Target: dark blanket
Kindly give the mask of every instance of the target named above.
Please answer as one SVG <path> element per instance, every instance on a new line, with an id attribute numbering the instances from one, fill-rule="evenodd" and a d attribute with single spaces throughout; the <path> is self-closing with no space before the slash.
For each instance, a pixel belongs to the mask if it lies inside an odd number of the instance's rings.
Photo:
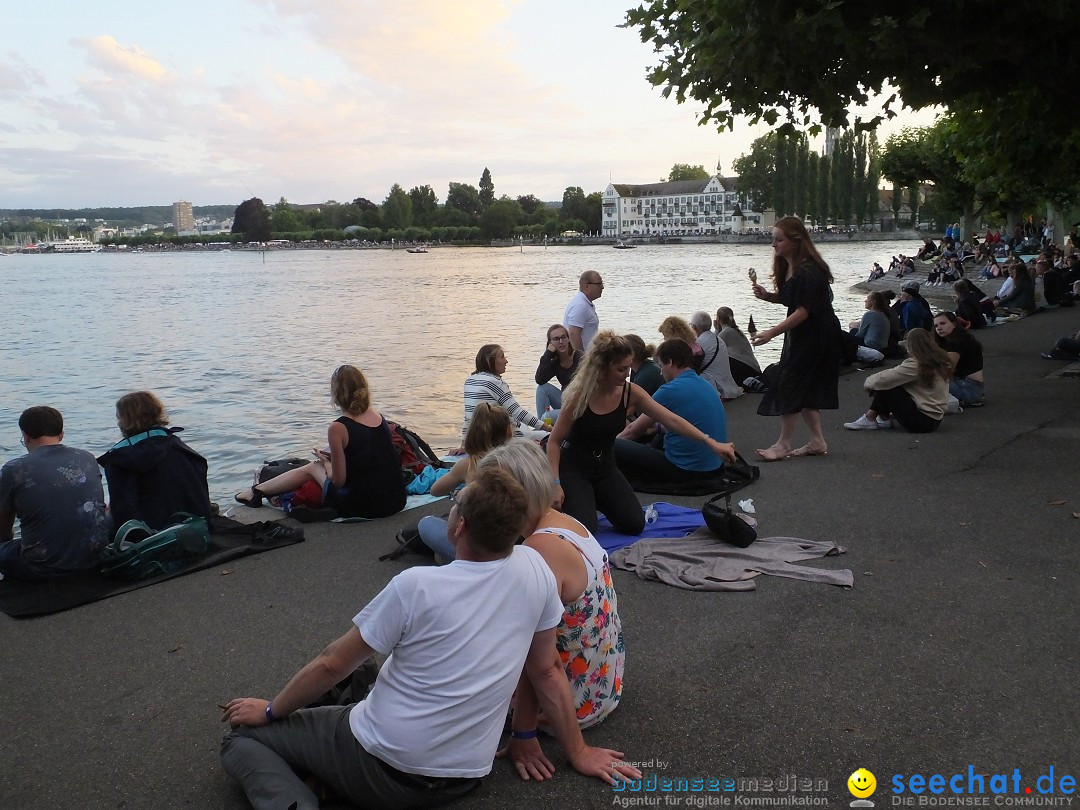
<path id="1" fill-rule="evenodd" d="M 88 571 L 39 582 L 30 582 L 7 578 L 0 582 L 0 610 L 12 617 L 21 618 L 55 613 L 218 565 L 232 559 L 303 542 L 303 529 L 280 521 L 245 524 L 220 516 L 214 516 L 210 521 L 211 532 L 209 549 L 206 555 L 183 568 L 160 576 L 134 582 L 126 582 L 107 578 L 98 571 Z"/>

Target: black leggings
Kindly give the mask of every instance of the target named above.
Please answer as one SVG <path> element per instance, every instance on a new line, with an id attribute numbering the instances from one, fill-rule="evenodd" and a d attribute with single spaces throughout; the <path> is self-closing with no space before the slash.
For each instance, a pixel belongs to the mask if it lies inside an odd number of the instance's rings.
<path id="1" fill-rule="evenodd" d="M 757 377 L 761 372 L 755 371 L 752 367 L 740 360 L 729 357 L 729 367 L 733 378 L 737 384 L 741 386 L 744 380 L 750 377 Z"/>
<path id="2" fill-rule="evenodd" d="M 928 433 L 937 429 L 940 424 L 941 419 L 935 419 L 919 411 L 911 395 L 901 387 L 874 391 L 871 408 L 883 417 L 893 417 L 908 431 L 914 433 Z"/>
<path id="3" fill-rule="evenodd" d="M 645 523 L 643 510 L 635 492 L 616 465 L 613 452 L 605 451 L 595 454 L 591 451 L 563 448 L 560 462 L 560 476 L 564 497 L 562 511 L 576 519 L 593 533 L 598 527 L 597 510 L 602 512 L 618 533 L 637 536 L 642 533 Z"/>

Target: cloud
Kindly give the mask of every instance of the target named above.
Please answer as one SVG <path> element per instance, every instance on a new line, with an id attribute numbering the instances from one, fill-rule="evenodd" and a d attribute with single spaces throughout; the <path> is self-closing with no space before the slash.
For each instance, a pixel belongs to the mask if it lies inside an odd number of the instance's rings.
<path id="1" fill-rule="evenodd" d="M 18 54 L 9 54 L 7 60 L 0 60 L 0 97 L 13 98 L 31 90 L 35 86 L 45 86 L 45 79 L 42 73 L 28 64 Z"/>
<path id="2" fill-rule="evenodd" d="M 111 76 L 122 75 L 159 83 L 170 79 L 169 73 L 162 64 L 137 45 L 125 46 L 109 35 L 103 35 L 91 38 L 73 38 L 71 44 L 85 50 L 92 64 Z"/>

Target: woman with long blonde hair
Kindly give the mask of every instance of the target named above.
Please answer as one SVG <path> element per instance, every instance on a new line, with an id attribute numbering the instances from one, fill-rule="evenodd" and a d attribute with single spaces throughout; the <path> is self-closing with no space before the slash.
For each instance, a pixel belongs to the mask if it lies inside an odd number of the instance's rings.
<path id="1" fill-rule="evenodd" d="M 928 331 L 915 327 L 906 333 L 906 343 L 908 356 L 899 366 L 870 375 L 862 385 L 872 395 L 871 408 L 856 420 L 845 424 L 846 428 L 855 430 L 891 429 L 894 420 L 911 433 L 928 433 L 937 429 L 946 411 L 952 364 L 945 350 L 938 345 Z"/>
<path id="2" fill-rule="evenodd" d="M 404 508 L 407 497 L 401 471 L 401 462 L 386 421 L 372 406 L 370 386 L 363 373 L 353 365 L 342 365 L 333 372 L 330 385 L 332 401 L 341 409 L 342 415 L 328 426 L 327 437 L 328 450 L 316 450 L 317 460 L 260 483 L 244 493 L 237 493 L 235 499 L 243 505 L 260 507 L 264 498 L 296 490 L 310 480 L 321 488 L 321 510 L 297 506 L 289 514 L 302 522 L 331 519 L 336 516 L 376 518 L 395 514 Z"/>
<path id="3" fill-rule="evenodd" d="M 758 332 L 751 341 L 755 347 L 763 345 L 779 335 L 785 335 L 776 381 L 765 393 L 757 412 L 764 416 L 782 416 L 780 435 L 771 447 L 757 450 L 758 456 L 766 461 L 777 461 L 792 457 L 827 455 L 827 446 L 822 431 L 820 410 L 838 408 L 838 384 L 841 355 L 841 328 L 832 306 L 831 271 L 818 252 L 800 219 L 789 216 L 779 219 L 773 229 L 772 291 L 765 290 L 751 274 L 753 294 L 761 300 L 787 306 L 787 317 L 777 325 Z M 809 430 L 810 438 L 806 445 L 796 449 L 791 444 L 800 417 Z"/>
<path id="4" fill-rule="evenodd" d="M 591 531 L 597 528 L 597 510 L 603 512 L 615 530 L 623 534 L 640 535 L 644 525 L 644 516 L 637 496 L 615 464 L 613 449 L 616 436 L 626 427 L 628 409 L 647 414 L 670 430 L 692 440 L 704 442 L 716 456 L 717 468 L 724 460 L 735 461 L 734 445 L 718 441 L 657 403 L 640 387 L 628 381 L 634 349 L 627 340 L 610 331 L 602 331 L 595 336 L 573 380 L 564 392 L 563 406 L 547 446 L 549 465 L 555 481 L 555 504 Z"/>

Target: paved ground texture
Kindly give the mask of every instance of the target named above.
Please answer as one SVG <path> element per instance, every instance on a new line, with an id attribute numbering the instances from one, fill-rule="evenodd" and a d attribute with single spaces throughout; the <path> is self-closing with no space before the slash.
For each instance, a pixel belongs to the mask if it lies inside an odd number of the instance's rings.
<path id="1" fill-rule="evenodd" d="M 1064 773 L 1080 779 L 1080 702 L 1077 698 L 1080 535 L 1080 378 L 1057 374 L 1063 365 L 1038 358 L 1057 337 L 1080 328 L 1080 308 L 1044 313 L 979 333 L 986 349 L 987 406 L 948 418 L 937 434 L 916 437 L 900 431 L 850 432 L 841 427 L 866 405 L 858 370 L 841 378 L 841 410 L 824 414 L 829 455 L 764 465 L 761 480 L 751 488 L 763 534 L 835 540 L 849 553 L 818 565 L 853 569 L 852 590 L 761 576 L 756 592 L 695 594 L 615 573 L 628 655 L 623 704 L 608 721 L 585 735 L 590 742 L 621 749 L 657 777 L 695 779 L 799 777 L 826 781 L 818 792 L 724 782 L 720 793 L 620 793 L 574 774 L 547 741 L 559 771 L 551 783 L 521 783 L 503 762 L 460 807 L 495 808 L 514 806 L 573 808 L 624 806 L 775 806 L 775 799 L 812 797 L 814 806 L 847 807 L 847 776 L 862 765 L 877 776 L 876 806 L 894 806 L 893 777 L 944 775 L 982 773 L 991 807 L 990 775 L 1020 773 L 1020 800 L 1041 796 L 1035 779 L 1053 769 L 1056 789 Z M 0 808 L 243 808 L 247 803 L 218 765 L 219 703 L 238 695 L 272 696 L 292 673 L 349 626 L 350 617 L 404 565 L 378 562 L 397 529 L 425 513 L 416 511 L 372 524 L 309 526 L 307 542 L 49 617 L 18 621 L 1 616 Z M 749 394 L 728 406 L 733 438 L 744 453 L 772 444 L 779 422 L 754 415 L 759 398 Z"/>

